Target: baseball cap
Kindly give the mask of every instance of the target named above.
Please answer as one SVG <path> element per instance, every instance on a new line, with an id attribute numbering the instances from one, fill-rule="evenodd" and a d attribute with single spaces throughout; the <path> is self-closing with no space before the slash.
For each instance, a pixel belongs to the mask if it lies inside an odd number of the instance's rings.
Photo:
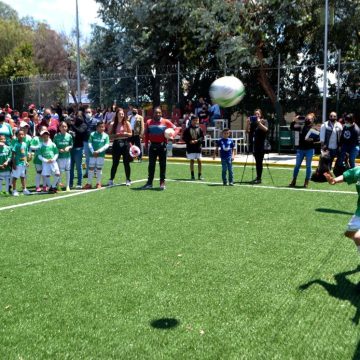
<path id="1" fill-rule="evenodd" d="M 25 127 L 29 127 L 29 124 L 27 122 L 23 121 L 21 121 L 20 124 L 20 128 Z"/>
<path id="2" fill-rule="evenodd" d="M 49 131 L 48 130 L 44 130 L 40 132 L 40 136 L 44 135 L 45 134 L 49 134 L 50 135 Z"/>

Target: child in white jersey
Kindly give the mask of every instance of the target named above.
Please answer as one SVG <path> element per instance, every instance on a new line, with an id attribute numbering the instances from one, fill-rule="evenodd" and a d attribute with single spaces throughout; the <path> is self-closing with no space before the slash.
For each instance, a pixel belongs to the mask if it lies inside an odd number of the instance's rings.
<path id="1" fill-rule="evenodd" d="M 84 188 L 85 189 L 91 189 L 92 185 L 92 180 L 94 176 L 94 171 L 96 167 L 96 175 L 97 181 L 96 188 L 101 188 L 102 170 L 104 163 L 105 153 L 109 146 L 109 136 L 105 132 L 105 122 L 101 121 L 97 123 L 96 132 L 92 132 L 89 138 L 89 148 L 91 155 L 89 160 L 89 164 L 88 181 Z"/>
<path id="2" fill-rule="evenodd" d="M 40 134 L 42 139 L 42 143 L 39 149 L 39 158 L 42 162 L 42 174 L 46 179 L 47 186 L 50 186 L 50 176 L 53 175 L 54 177 L 52 185 L 49 189 L 49 193 L 57 193 L 57 186 L 60 175 L 59 168 L 57 162 L 59 152 L 55 144 L 50 140 L 50 134 L 48 130 L 43 130 Z"/>
<path id="3" fill-rule="evenodd" d="M 10 161 L 12 156 L 11 147 L 6 145 L 6 139 L 5 135 L 0 135 L 0 193 L 3 193 L 7 195 L 9 191 L 10 181 L 10 171 L 11 173 Z M 5 189 L 3 192 L 3 180 L 5 183 Z"/>
<path id="4" fill-rule="evenodd" d="M 70 191 L 70 176 L 71 156 L 70 151 L 73 146 L 73 139 L 71 135 L 67 132 L 68 126 L 66 122 L 62 121 L 59 127 L 60 133 L 57 133 L 54 138 L 54 142 L 57 147 L 59 152 L 59 156 L 57 160 L 60 172 L 60 178 L 65 171 L 66 177 L 66 191 Z"/>

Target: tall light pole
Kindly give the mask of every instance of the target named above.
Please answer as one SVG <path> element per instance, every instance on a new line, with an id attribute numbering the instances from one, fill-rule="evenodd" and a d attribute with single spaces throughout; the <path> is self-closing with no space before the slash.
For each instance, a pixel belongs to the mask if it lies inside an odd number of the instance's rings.
<path id="1" fill-rule="evenodd" d="M 323 124 L 326 120 L 327 108 L 327 63 L 328 41 L 328 33 L 329 7 L 328 0 L 325 0 L 325 15 L 324 36 L 324 73 L 323 80 L 324 78 L 323 89 L 323 103 L 322 116 L 322 120 Z"/>
<path id="2" fill-rule="evenodd" d="M 79 22 L 78 4 L 78 0 L 76 0 L 76 27 L 77 47 L 77 91 L 78 103 L 81 102 L 81 97 L 80 78 L 80 41 Z"/>

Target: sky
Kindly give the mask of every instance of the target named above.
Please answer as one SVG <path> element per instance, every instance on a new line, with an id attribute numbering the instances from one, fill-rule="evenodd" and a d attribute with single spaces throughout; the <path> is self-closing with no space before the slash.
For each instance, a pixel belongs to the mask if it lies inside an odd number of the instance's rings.
<path id="1" fill-rule="evenodd" d="M 71 31 L 76 25 L 76 0 L 0 0 L 9 5 L 18 12 L 19 17 L 31 16 L 36 20 L 46 21 L 52 29 L 58 32 L 64 32 L 69 35 Z M 78 0 L 79 16 L 79 26 L 81 37 L 86 38 L 90 37 L 92 23 L 101 24 L 101 20 L 97 18 L 97 10 L 99 9 L 99 5 L 93 0 Z"/>

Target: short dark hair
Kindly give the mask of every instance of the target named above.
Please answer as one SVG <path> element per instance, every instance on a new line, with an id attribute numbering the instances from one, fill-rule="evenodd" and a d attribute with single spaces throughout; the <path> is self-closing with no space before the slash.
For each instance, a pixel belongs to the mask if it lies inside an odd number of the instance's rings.
<path id="1" fill-rule="evenodd" d="M 104 125 L 105 123 L 105 122 L 101 120 L 97 122 L 96 127 L 101 126 L 99 125 Z"/>
<path id="2" fill-rule="evenodd" d="M 224 128 L 222 131 L 222 133 L 230 131 L 230 129 L 228 128 Z"/>
<path id="3" fill-rule="evenodd" d="M 354 117 L 352 113 L 350 113 L 346 115 L 344 120 L 352 123 L 353 121 L 354 123 Z"/>

